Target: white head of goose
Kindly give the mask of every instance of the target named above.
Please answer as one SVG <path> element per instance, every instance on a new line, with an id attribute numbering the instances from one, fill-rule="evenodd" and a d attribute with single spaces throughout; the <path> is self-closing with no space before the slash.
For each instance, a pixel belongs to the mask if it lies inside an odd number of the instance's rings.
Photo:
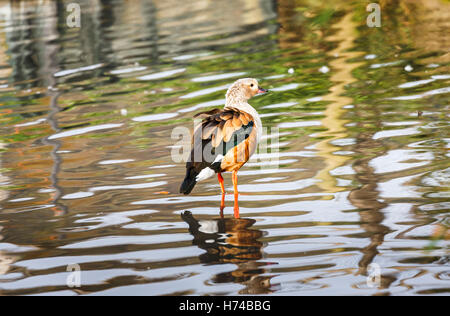
<path id="1" fill-rule="evenodd" d="M 222 172 L 232 172 L 232 179 L 234 190 L 234 215 L 237 219 L 239 215 L 237 180 L 237 172 L 249 159 L 255 151 L 262 132 L 262 126 L 260 118 L 257 112 L 247 101 L 253 96 L 269 91 L 259 87 L 257 80 L 252 78 L 243 78 L 233 83 L 226 93 L 226 101 L 224 109 L 215 109 L 210 111 L 199 113 L 194 116 L 202 119 L 200 123 L 195 126 L 190 159 L 186 164 L 186 176 L 180 188 L 180 193 L 190 194 L 196 183 L 217 174 L 222 193 L 221 214 L 224 208 L 224 186 Z"/>

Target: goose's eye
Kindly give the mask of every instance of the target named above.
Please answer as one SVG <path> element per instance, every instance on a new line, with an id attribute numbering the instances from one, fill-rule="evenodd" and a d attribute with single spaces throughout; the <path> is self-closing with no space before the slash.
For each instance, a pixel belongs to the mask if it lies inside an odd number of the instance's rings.
<path id="1" fill-rule="evenodd" d="M 249 86 L 253 87 L 255 85 L 253 83 Z"/>

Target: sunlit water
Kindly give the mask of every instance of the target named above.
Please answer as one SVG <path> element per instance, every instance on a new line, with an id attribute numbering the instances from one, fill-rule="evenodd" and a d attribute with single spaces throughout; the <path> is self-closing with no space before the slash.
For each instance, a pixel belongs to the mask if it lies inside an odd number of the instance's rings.
<path id="1" fill-rule="evenodd" d="M 81 28 L 69 28 L 66 23 L 68 1 L 0 2 L 0 294 L 65 294 L 223 295 L 250 294 L 301 295 L 448 294 L 450 287 L 448 214 L 450 162 L 449 107 L 450 79 L 449 2 L 434 0 L 415 6 L 412 1 L 383 1 L 382 28 L 366 27 L 366 2 L 300 1 L 117 1 L 108 6 L 101 1 L 81 2 Z M 233 195 L 227 195 L 224 219 L 219 218 L 220 188 L 215 178 L 199 184 L 188 197 L 177 192 L 185 170 L 184 163 L 171 159 L 180 139 L 170 137 L 175 127 L 191 128 L 194 113 L 223 105 L 225 92 L 230 83 L 240 77 L 255 77 L 271 93 L 250 100 L 260 113 L 267 133 L 255 157 L 239 172 L 241 219 L 232 219 Z M 81 287 L 69 288 L 67 281 L 73 263 L 81 267 Z M 225 176 L 227 192 L 232 192 L 230 175 Z M 279 130 L 278 153 L 274 135 Z M 372 278 L 380 270 L 380 279 Z"/>

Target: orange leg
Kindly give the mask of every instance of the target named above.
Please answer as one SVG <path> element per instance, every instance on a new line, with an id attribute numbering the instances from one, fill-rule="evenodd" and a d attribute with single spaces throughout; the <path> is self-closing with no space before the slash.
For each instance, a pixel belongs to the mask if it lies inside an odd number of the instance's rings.
<path id="1" fill-rule="evenodd" d="M 233 171 L 232 175 L 232 179 L 234 190 L 234 216 L 235 218 L 239 218 L 239 214 L 238 197 L 238 190 L 237 186 L 238 182 L 237 177 L 237 171 Z"/>
<path id="2" fill-rule="evenodd" d="M 220 216 L 221 218 L 225 217 L 223 215 L 223 211 L 225 207 L 225 193 L 222 194 L 220 209 Z"/>
<path id="3" fill-rule="evenodd" d="M 223 219 L 223 211 L 225 207 L 225 195 L 224 180 L 220 173 L 218 173 L 218 179 L 221 189 L 222 196 L 221 200 L 220 211 L 220 215 Z"/>
<path id="4" fill-rule="evenodd" d="M 222 178 L 221 173 L 218 173 L 218 179 L 221 189 L 221 193 L 224 194 L 225 194 L 224 181 L 223 176 Z"/>

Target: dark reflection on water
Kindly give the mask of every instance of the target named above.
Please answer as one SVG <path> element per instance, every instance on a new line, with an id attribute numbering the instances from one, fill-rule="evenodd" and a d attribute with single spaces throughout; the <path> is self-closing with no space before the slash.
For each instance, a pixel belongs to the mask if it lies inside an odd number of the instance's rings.
<path id="1" fill-rule="evenodd" d="M 215 283 L 228 283 L 232 282 L 244 284 L 246 288 L 238 292 L 241 294 L 259 294 L 270 293 L 270 280 L 272 276 L 261 276 L 265 273 L 264 266 L 272 263 L 254 262 L 263 258 L 262 248 L 263 244 L 259 239 L 263 236 L 263 232 L 259 230 L 250 228 L 255 223 L 255 219 L 241 218 L 224 218 L 204 220 L 200 220 L 195 219 L 191 212 L 187 211 L 181 214 L 181 218 L 189 225 L 189 231 L 194 237 L 193 244 L 206 251 L 199 256 L 200 262 L 210 264 L 232 263 L 236 265 L 237 269 L 231 272 L 221 273 L 215 276 L 212 281 Z"/>
<path id="2" fill-rule="evenodd" d="M 0 1 L 0 294 L 142 294 L 146 295 L 311 294 L 379 295 L 414 294 L 448 294 L 448 225 L 450 164 L 448 115 L 450 86 L 449 3 L 439 0 L 417 2 L 408 0 L 380 1 L 383 22 L 380 28 L 366 27 L 366 3 L 333 1 L 176 1 L 81 1 L 81 27 L 69 28 L 66 23 L 68 1 Z M 268 130 L 256 155 L 240 172 L 241 219 L 232 218 L 232 196 L 226 195 L 224 217 L 220 217 L 220 190 L 215 178 L 199 184 L 189 197 L 177 194 L 185 163 L 171 159 L 179 144 L 171 135 L 176 127 L 192 127 L 192 117 L 196 112 L 222 106 L 226 89 L 237 77 L 257 77 L 272 93 L 251 100 Z M 82 271 L 82 287 L 72 289 L 66 285 L 67 265 L 77 263 Z M 279 129 L 279 153 L 264 150 L 275 146 L 271 131 Z M 379 267 L 380 283 L 374 286 L 367 282 Z M 227 190 L 232 190 L 229 175 L 224 176 Z"/>

